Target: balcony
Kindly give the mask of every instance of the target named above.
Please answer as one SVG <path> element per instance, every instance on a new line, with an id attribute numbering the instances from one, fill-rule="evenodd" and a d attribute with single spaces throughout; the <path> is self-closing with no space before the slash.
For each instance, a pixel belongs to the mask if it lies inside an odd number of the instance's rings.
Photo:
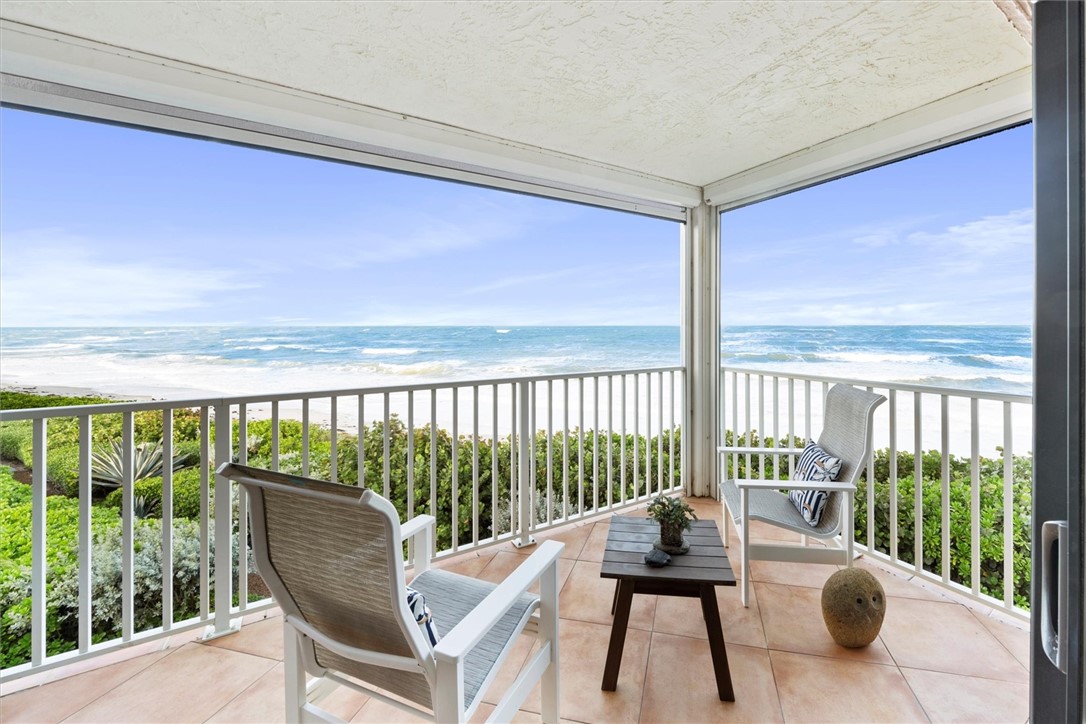
<path id="1" fill-rule="evenodd" d="M 749 610 L 741 607 L 736 588 L 717 589 L 737 702 L 719 702 L 712 676 L 689 676 L 693 672 L 712 670 L 708 646 L 695 600 L 640 595 L 635 600 L 617 691 L 602 692 L 600 686 L 609 633 L 613 583 L 598 576 L 608 521 L 575 523 L 541 536 L 566 543 L 560 567 L 562 720 L 572 721 L 945 721 L 1025 721 L 1028 713 L 1029 634 L 1021 622 L 863 559 L 856 564 L 875 573 L 888 595 L 887 616 L 880 636 L 868 649 L 850 650 L 835 646 L 821 623 L 819 589 L 833 568 L 757 561 L 752 567 L 753 597 Z M 239 633 L 204 643 L 179 634 L 94 661 L 15 682 L 14 688 L 46 682 L 3 697 L 4 721 L 282 721 L 282 629 L 275 609 L 252 615 Z M 446 558 L 438 566 L 489 580 L 500 580 L 530 551 L 505 544 Z M 340 717 L 353 722 L 409 721 L 402 712 L 353 692 L 339 690 L 325 704 Z M 492 694 L 511 682 L 529 652 L 532 640 L 525 638 L 500 674 Z M 721 506 L 710 498 L 689 499 L 700 517 L 720 522 Z M 538 695 L 532 695 L 516 721 L 538 721 Z M 483 703 L 475 718 L 482 721 L 492 707 Z M 642 505 L 628 514 L 644 514 Z"/>
<path id="2" fill-rule="evenodd" d="M 901 540 L 912 498 L 891 505 L 892 520 L 883 520 L 871 475 L 856 496 L 876 516 L 857 522 L 858 564 L 876 574 L 888 594 L 887 618 L 879 638 L 868 648 L 850 651 L 834 644 L 821 621 L 820 590 L 833 567 L 755 561 L 751 607 L 742 608 L 736 588 L 719 589 L 718 596 L 737 694 L 734 705 L 717 701 L 712 678 L 688 675 L 711 667 L 704 629 L 693 600 L 645 596 L 636 598 L 617 692 L 599 690 L 610 627 L 613 583 L 598 576 L 611 514 L 641 515 L 654 494 L 684 491 L 683 413 L 686 408 L 685 376 L 681 367 L 210 400 L 140 403 L 3 411 L 0 420 L 33 427 L 33 489 L 45 489 L 51 425 L 80 420 L 79 490 L 90 491 L 89 434 L 119 412 L 122 451 L 134 455 L 137 414 L 161 422 L 167 449 L 196 444 L 200 451 L 199 576 L 193 591 L 162 596 L 160 626 L 141 624 L 135 613 L 147 591 L 135 585 L 134 481 L 122 481 L 120 590 L 109 594 L 120 601 L 122 625 L 111 636 L 93 628 L 88 612 L 101 605 L 87 572 L 103 563 L 80 553 L 80 627 L 73 650 L 54 654 L 43 608 L 31 611 L 30 662 L 4 670 L 4 720 L 275 720 L 281 718 L 281 627 L 247 560 L 212 540 L 247 541 L 246 500 L 212 474 L 214 460 L 245 460 L 273 450 L 269 466 L 298 465 L 300 471 L 381 489 L 410 515 L 427 511 L 438 517 L 437 565 L 468 575 L 500 581 L 530 550 L 514 543 L 554 538 L 567 543 L 560 571 L 563 718 L 575 721 L 834 720 L 1025 720 L 1028 707 L 1029 613 L 1016 605 L 1014 503 L 1014 430 L 1029 418 L 1029 397 L 848 380 L 884 392 L 893 402 L 875 421 L 875 446 L 897 454 L 932 439 L 948 491 L 952 461 L 969 473 L 953 481 L 980 505 L 980 442 L 1001 441 L 1003 459 L 994 465 L 1005 495 L 982 502 L 1004 516 L 1002 585 L 982 584 L 979 545 L 966 558 L 977 575 L 961 577 L 950 556 L 966 543 L 943 525 L 935 549 L 946 553 L 937 564 L 908 556 L 924 549 L 923 528 Z M 833 380 L 754 370 L 722 370 L 723 437 L 769 435 L 776 446 L 820 428 L 821 393 Z M 341 693 L 339 714 L 350 721 L 386 721 L 402 716 L 377 702 Z M 982 534 L 980 516 L 940 493 L 936 506 L 947 519 L 965 514 L 971 539 Z M 787 476 L 787 457 L 778 468 L 754 458 L 725 460 L 762 476 Z M 711 498 L 689 498 L 700 517 L 721 523 L 722 508 Z M 41 560 L 41 542 L 31 583 L 42 602 L 52 595 Z M 510 682 L 529 653 L 527 641 L 498 681 Z M 195 440 L 183 440 L 179 411 L 199 422 Z M 894 531 L 889 545 L 867 546 L 876 525 Z M 187 542 L 164 525 L 163 550 L 177 550 Z M 912 472 L 891 464 L 886 484 L 891 491 Z M 363 464 L 316 449 L 322 434 L 331 451 L 350 449 Z M 33 518 L 50 536 L 42 506 L 35 504 Z M 446 504 L 428 491 L 457 490 Z M 254 440 L 258 424 L 272 432 L 270 440 Z M 753 537 L 790 535 L 762 527 Z M 295 413 L 307 423 L 287 434 Z M 92 497 L 79 496 L 88 520 Z"/>

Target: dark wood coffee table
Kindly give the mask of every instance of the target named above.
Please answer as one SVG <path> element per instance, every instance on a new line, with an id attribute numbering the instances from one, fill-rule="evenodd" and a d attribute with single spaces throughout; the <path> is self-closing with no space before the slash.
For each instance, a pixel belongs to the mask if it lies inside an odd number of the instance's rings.
<path id="1" fill-rule="evenodd" d="M 616 690 L 633 594 L 667 595 L 700 598 L 716 679 L 719 698 L 723 701 L 735 701 L 715 591 L 716 586 L 736 586 L 736 581 L 715 522 L 706 520 L 693 521 L 691 529 L 684 534 L 691 547 L 687 554 L 674 556 L 670 565 L 662 568 L 653 568 L 643 564 L 644 555 L 651 550 L 653 541 L 659 536 L 659 525 L 649 518 L 629 516 L 614 516 L 611 520 L 600 577 L 618 579 L 612 610 L 614 618 L 601 689 L 608 691 Z"/>

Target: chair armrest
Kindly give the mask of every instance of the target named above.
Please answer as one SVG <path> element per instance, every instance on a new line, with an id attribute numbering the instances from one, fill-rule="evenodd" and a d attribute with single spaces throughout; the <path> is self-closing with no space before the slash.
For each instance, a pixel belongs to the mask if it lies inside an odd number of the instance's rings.
<path id="1" fill-rule="evenodd" d="M 401 525 L 401 542 L 402 542 L 417 535 L 428 527 L 433 528 L 436 524 L 436 517 L 429 515 L 419 515 L 406 522 Z"/>
<path id="2" fill-rule="evenodd" d="M 557 541 L 544 541 L 539 548 L 521 564 L 463 619 L 452 629 L 442 637 L 434 649 L 435 657 L 440 661 L 449 661 L 463 658 L 491 629 L 511 607 L 519 596 L 524 593 L 549 567 L 556 564 L 564 544 Z"/>
<path id="3" fill-rule="evenodd" d="M 832 481 L 808 481 L 786 480 L 734 479 L 733 481 L 738 489 L 770 489 L 774 490 L 783 489 L 812 490 L 841 491 L 855 491 L 855 486 L 847 483 Z"/>
<path id="4" fill-rule="evenodd" d="M 774 454 L 780 454 L 797 455 L 802 454 L 803 449 L 791 448 L 775 448 L 753 447 L 732 447 L 722 446 L 718 448 L 718 453 L 725 454 L 759 454 L 763 455 Z"/>
<path id="5" fill-rule="evenodd" d="M 414 570 L 417 574 L 430 569 L 431 551 L 433 545 L 436 520 L 434 516 L 428 515 L 419 515 L 404 523 L 400 526 L 401 536 L 401 542 L 412 539 L 415 558 Z"/>

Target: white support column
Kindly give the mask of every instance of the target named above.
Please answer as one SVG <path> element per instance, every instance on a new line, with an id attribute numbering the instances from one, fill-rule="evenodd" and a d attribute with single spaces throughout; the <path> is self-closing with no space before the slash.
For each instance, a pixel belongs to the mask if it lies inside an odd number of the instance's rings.
<path id="1" fill-rule="evenodd" d="M 716 497 L 718 472 L 716 453 L 718 433 L 717 414 L 720 363 L 719 354 L 720 284 L 719 265 L 719 216 L 712 207 L 703 204 L 689 210 L 684 228 L 683 249 L 682 341 L 683 359 L 689 380 L 683 442 L 689 446 L 683 484 L 689 495 Z"/>

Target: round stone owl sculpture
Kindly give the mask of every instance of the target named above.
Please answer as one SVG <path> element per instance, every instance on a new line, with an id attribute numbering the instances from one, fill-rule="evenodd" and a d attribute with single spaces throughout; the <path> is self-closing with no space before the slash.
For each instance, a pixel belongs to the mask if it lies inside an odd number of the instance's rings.
<path id="1" fill-rule="evenodd" d="M 870 572 L 856 568 L 848 568 L 837 571 L 830 576 L 823 588 L 821 599 L 824 620 L 828 630 L 835 642 L 844 647 L 855 648 L 867 646 L 878 636 L 885 614 L 885 593 L 880 583 Z"/>

